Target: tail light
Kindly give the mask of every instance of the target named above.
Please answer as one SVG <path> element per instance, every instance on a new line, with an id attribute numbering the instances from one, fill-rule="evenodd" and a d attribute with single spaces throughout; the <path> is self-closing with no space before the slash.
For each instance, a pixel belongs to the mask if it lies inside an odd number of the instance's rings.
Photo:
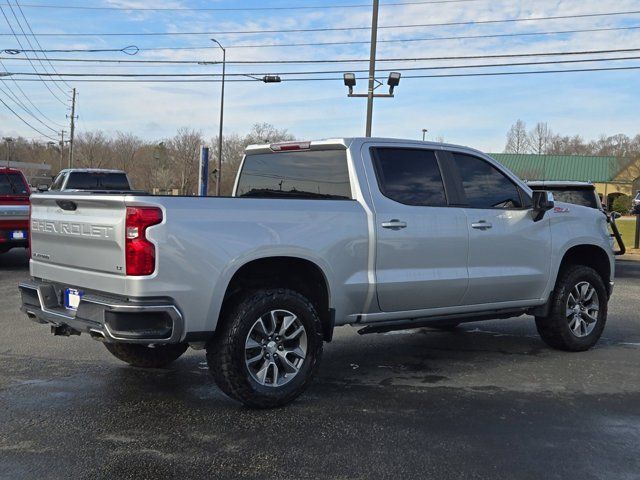
<path id="1" fill-rule="evenodd" d="M 277 152 L 284 151 L 307 150 L 311 148 L 311 142 L 305 141 L 307 142 L 289 142 L 275 143 L 270 145 L 270 150 Z"/>
<path id="2" fill-rule="evenodd" d="M 161 209 L 156 207 L 127 207 L 126 214 L 126 274 L 136 276 L 151 275 L 155 269 L 155 247 L 146 237 L 146 231 L 148 227 L 158 224 L 162 221 L 163 217 Z"/>

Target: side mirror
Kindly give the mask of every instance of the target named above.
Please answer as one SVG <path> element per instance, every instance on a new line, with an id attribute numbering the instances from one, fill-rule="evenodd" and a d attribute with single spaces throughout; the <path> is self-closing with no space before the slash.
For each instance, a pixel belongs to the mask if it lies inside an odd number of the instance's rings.
<path id="1" fill-rule="evenodd" d="M 45 184 L 38 184 L 36 188 L 38 192 L 44 192 L 49 190 L 49 186 Z"/>
<path id="2" fill-rule="evenodd" d="M 538 221 L 542 219 L 547 210 L 554 208 L 554 198 L 552 193 L 548 191 L 533 191 L 532 204 L 534 216 L 534 221 Z"/>
<path id="3" fill-rule="evenodd" d="M 614 211 L 610 213 L 610 216 L 615 220 L 616 220 L 622 217 L 622 214 L 616 211 Z"/>

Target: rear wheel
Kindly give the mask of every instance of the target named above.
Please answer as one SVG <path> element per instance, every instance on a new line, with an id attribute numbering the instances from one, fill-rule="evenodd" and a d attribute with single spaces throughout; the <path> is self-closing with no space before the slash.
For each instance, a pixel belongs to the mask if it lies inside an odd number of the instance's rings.
<path id="1" fill-rule="evenodd" d="M 133 366 L 147 368 L 160 368 L 168 365 L 180 357 L 188 348 L 188 344 L 171 344 L 148 346 L 150 345 L 122 343 L 103 343 L 108 351 L 117 358 Z"/>
<path id="2" fill-rule="evenodd" d="M 602 279 L 594 269 L 583 265 L 572 265 L 561 271 L 553 293 L 550 311 L 548 317 L 536 317 L 536 323 L 537 329 L 543 340 L 551 347 L 569 351 L 583 351 L 592 347 L 599 339 L 606 324 L 608 295 Z"/>
<path id="3" fill-rule="evenodd" d="M 305 297 L 295 291 L 284 289 L 263 289 L 248 295 L 221 317 L 221 329 L 207 346 L 207 359 L 209 368 L 218 386 L 230 397 L 252 408 L 271 408 L 284 405 L 294 400 L 309 386 L 321 359 L 323 343 L 321 323 L 315 308 Z"/>

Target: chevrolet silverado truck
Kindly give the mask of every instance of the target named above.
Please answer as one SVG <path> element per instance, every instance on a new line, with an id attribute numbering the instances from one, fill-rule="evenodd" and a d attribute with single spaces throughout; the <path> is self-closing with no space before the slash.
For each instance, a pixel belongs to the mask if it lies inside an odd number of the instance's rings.
<path id="1" fill-rule="evenodd" d="M 521 180 L 489 156 L 472 149 L 455 145 L 376 138 L 347 138 L 341 139 L 248 146 L 230 198 L 155 196 L 74 192 L 49 192 L 32 195 L 30 281 L 20 284 L 23 311 L 33 320 L 50 326 L 55 335 L 87 334 L 100 341 L 117 358 L 137 367 L 163 367 L 181 356 L 188 347 L 205 348 L 209 370 L 222 392 L 252 408 L 276 407 L 292 401 L 308 387 L 320 363 L 324 342 L 331 341 L 335 326 L 355 325 L 361 334 L 532 314 L 542 339 L 552 347 L 569 351 L 585 351 L 596 343 L 604 330 L 614 276 L 614 263 L 605 215 L 589 207 L 554 202 L 550 192 L 534 192 Z"/>
<path id="2" fill-rule="evenodd" d="M 10 168 L 4 168 L 0 167 L 0 254 L 5 253 L 14 247 L 28 247 L 29 202 L 30 188 L 23 174 L 18 170 Z"/>

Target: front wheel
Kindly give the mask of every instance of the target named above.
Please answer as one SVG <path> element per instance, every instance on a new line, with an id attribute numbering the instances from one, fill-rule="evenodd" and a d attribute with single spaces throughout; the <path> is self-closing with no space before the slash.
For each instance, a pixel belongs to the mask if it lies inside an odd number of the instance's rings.
<path id="1" fill-rule="evenodd" d="M 570 351 L 586 351 L 598 342 L 606 324 L 608 295 L 602 279 L 594 269 L 581 265 L 572 265 L 563 270 L 560 274 L 552 295 L 550 311 L 548 317 L 536 317 L 537 330 L 545 343 L 554 348 Z"/>
<path id="2" fill-rule="evenodd" d="M 303 296 L 295 291 L 284 289 L 263 289 L 246 296 L 220 318 L 221 329 L 207 346 L 207 360 L 210 371 L 220 389 L 230 397 L 252 408 L 272 408 L 282 406 L 294 400 L 309 386 L 321 359 L 323 344 L 321 322 L 314 306 Z"/>
<path id="3" fill-rule="evenodd" d="M 171 344 L 150 346 L 141 344 L 117 343 L 103 343 L 108 351 L 117 358 L 133 366 L 147 368 L 160 368 L 166 366 L 174 361 L 182 355 L 188 348 L 188 344 Z"/>

